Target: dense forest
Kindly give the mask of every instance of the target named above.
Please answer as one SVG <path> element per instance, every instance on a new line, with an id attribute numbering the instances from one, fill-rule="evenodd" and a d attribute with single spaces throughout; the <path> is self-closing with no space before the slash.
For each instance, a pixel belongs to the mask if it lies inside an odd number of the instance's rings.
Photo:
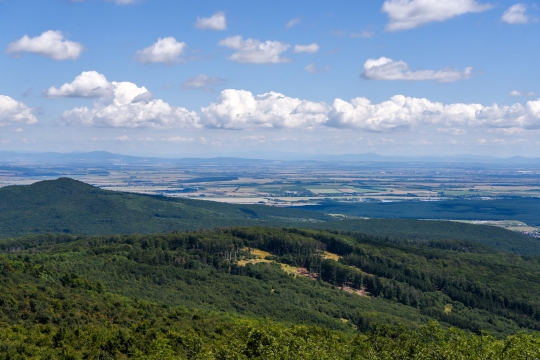
<path id="1" fill-rule="evenodd" d="M 347 203 L 330 200 L 323 202 L 320 206 L 305 207 L 323 213 L 337 213 L 356 216 L 364 216 L 376 218 L 446 219 L 469 220 L 519 220 L 533 226 L 540 226 L 540 215 L 537 210 L 540 206 L 540 199 L 533 197 L 510 197 L 502 199 L 487 200 L 471 199 L 454 199 L 443 201 L 418 201 L 396 202 L 351 202 Z"/>
<path id="2" fill-rule="evenodd" d="M 343 220 L 314 211 L 280 208 L 261 205 L 238 205 L 199 200 L 183 199 L 133 194 L 103 190 L 81 182 L 66 178 L 39 182 L 26 186 L 11 186 L 0 188 L 0 238 L 4 238 L 34 234 L 61 233 L 82 235 L 147 234 L 160 232 L 211 229 L 218 227 L 259 225 L 281 227 L 286 226 L 295 227 L 355 231 L 375 235 L 388 236 L 418 240 L 465 240 L 478 242 L 498 250 L 513 252 L 521 254 L 540 254 L 540 241 L 523 235 L 495 227 L 465 224 L 443 221 L 424 221 L 409 219 L 369 219 Z"/>
<path id="3" fill-rule="evenodd" d="M 293 228 L 234 227 L 222 229 L 142 235 L 86 236 L 62 235 L 37 235 L 0 242 L 0 270 L 2 285 L 0 297 L 0 358 L 163 358 L 270 359 L 295 358 L 328 359 L 346 358 L 369 359 L 411 358 L 427 359 L 456 358 L 534 358 L 540 356 L 540 339 L 534 332 L 540 328 L 540 260 L 536 257 L 503 253 L 469 241 L 418 241 L 348 232 L 305 230 Z M 265 259 L 256 259 L 255 250 L 269 252 Z"/>
<path id="4" fill-rule="evenodd" d="M 440 221 L 401 219 L 341 219 L 312 211 L 226 204 L 204 201 L 137 195 L 102 190 L 67 178 L 30 185 L 0 188 L 0 359 L 474 359 L 540 359 L 540 242 L 499 228 Z"/>

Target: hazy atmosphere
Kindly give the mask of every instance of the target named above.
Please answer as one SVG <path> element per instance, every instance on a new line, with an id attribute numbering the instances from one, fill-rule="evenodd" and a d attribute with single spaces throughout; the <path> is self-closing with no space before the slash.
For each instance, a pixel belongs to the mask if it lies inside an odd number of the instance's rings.
<path id="1" fill-rule="evenodd" d="M 378 153 L 384 155 L 445 155 L 462 154 L 536 157 L 540 130 L 540 53 L 538 43 L 540 12 L 535 2 L 462 0 L 446 1 L 425 0 L 347 1 L 330 2 L 296 1 L 249 2 L 146 0 L 2 0 L 0 10 L 0 151 L 51 151 L 64 152 L 105 150 L 123 154 L 172 157 L 237 155 L 253 157 L 278 151 L 312 154 Z"/>

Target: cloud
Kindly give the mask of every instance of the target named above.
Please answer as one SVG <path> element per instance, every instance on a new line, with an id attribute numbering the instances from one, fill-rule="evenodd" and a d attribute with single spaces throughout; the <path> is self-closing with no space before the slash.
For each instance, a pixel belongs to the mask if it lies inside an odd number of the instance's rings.
<path id="1" fill-rule="evenodd" d="M 288 62 L 291 60 L 280 56 L 284 52 L 291 46 L 287 44 L 277 41 L 267 41 L 263 43 L 260 40 L 249 38 L 245 40 L 240 36 L 233 36 L 220 41 L 219 45 L 238 50 L 230 56 L 229 59 L 242 63 L 253 63 L 257 64 L 270 63 L 279 63 Z"/>
<path id="2" fill-rule="evenodd" d="M 365 131 L 378 132 L 390 132 L 410 130 L 412 128 L 425 121 L 429 114 L 437 114 L 441 112 L 442 104 L 434 104 L 426 99 L 421 99 L 407 98 L 401 95 L 396 95 L 389 100 L 379 104 L 372 104 L 367 98 L 354 98 L 349 102 L 339 99 L 335 99 L 326 125 L 339 128 L 357 128 Z"/>
<path id="3" fill-rule="evenodd" d="M 115 140 L 122 141 L 126 141 L 131 139 L 126 135 L 121 135 L 123 136 L 115 137 Z"/>
<path id="4" fill-rule="evenodd" d="M 302 17 L 298 17 L 296 18 L 292 19 L 286 23 L 286 29 L 289 29 L 301 23 L 302 21 Z"/>
<path id="5" fill-rule="evenodd" d="M 540 99 L 533 101 L 528 101 L 525 106 L 519 103 L 508 106 L 499 106 L 495 104 L 489 107 L 483 107 L 477 114 L 477 119 L 487 126 L 493 128 L 520 128 L 528 130 L 540 130 Z"/>
<path id="6" fill-rule="evenodd" d="M 406 131 L 421 125 L 439 125 L 439 130 L 445 127 L 459 129 L 466 127 L 474 128 L 481 127 L 496 129 L 520 128 L 528 130 L 540 130 L 540 99 L 528 102 L 525 106 L 518 104 L 500 107 L 496 104 L 489 106 L 483 106 L 479 104 L 468 104 L 460 103 L 444 105 L 438 102 L 432 102 L 426 99 L 406 97 L 402 95 L 395 95 L 390 100 L 377 104 L 373 104 L 366 98 L 354 98 L 349 102 L 339 99 L 335 100 L 328 115 L 328 119 L 324 125 L 339 128 L 349 128 L 375 132 L 389 132 Z M 453 132 L 450 128 L 447 132 Z"/>
<path id="7" fill-rule="evenodd" d="M 78 75 L 72 83 L 65 84 L 58 88 L 52 87 L 44 91 L 45 96 L 58 98 L 65 97 L 79 97 L 96 99 L 93 108 L 81 107 L 66 111 L 62 115 L 63 124 L 74 124 L 86 126 L 136 128 L 142 127 L 157 128 L 192 127 L 199 127 L 199 117 L 195 112 L 191 112 L 181 107 L 174 107 L 159 99 L 153 100 L 150 92 L 144 86 L 139 88 L 136 84 L 129 82 L 110 82 L 102 75 L 92 70 Z"/>
<path id="8" fill-rule="evenodd" d="M 184 42 L 179 42 L 173 37 L 168 37 L 164 38 L 159 38 L 157 42 L 146 48 L 137 52 L 138 61 L 142 63 L 163 63 L 172 64 L 182 61 L 177 57 L 182 54 L 186 45 Z"/>
<path id="9" fill-rule="evenodd" d="M 358 33 L 351 33 L 350 36 L 352 38 L 371 38 L 375 36 L 375 32 L 371 31 L 363 30 L 362 32 Z"/>
<path id="10" fill-rule="evenodd" d="M 197 18 L 197 22 L 195 23 L 195 27 L 199 29 L 218 30 L 226 30 L 227 28 L 226 21 L 226 17 L 224 12 L 217 12 L 208 18 Z"/>
<path id="11" fill-rule="evenodd" d="M 328 65 L 324 66 L 321 71 L 318 67 L 317 67 L 315 63 L 309 63 L 305 68 L 306 71 L 313 74 L 316 73 L 323 71 L 325 72 L 329 70 L 330 68 Z"/>
<path id="12" fill-rule="evenodd" d="M 27 106 L 23 103 L 15 100 L 8 96 L 0 95 L 0 126 L 6 126 L 14 123 L 36 124 L 38 121 L 34 114 L 32 109 Z"/>
<path id="13" fill-rule="evenodd" d="M 528 6 L 524 4 L 519 3 L 512 6 L 505 11 L 501 18 L 501 20 L 509 24 L 526 24 L 529 20 L 528 16 L 525 13 Z"/>
<path id="14" fill-rule="evenodd" d="M 311 63 L 309 64 L 305 67 L 305 70 L 310 73 L 317 73 L 318 71 L 318 70 L 315 63 Z"/>
<path id="15" fill-rule="evenodd" d="M 524 92 L 520 91 L 514 90 L 509 93 L 509 96 L 518 97 L 523 97 L 521 96 L 528 97 L 532 97 L 536 96 L 536 93 L 534 92 Z"/>
<path id="16" fill-rule="evenodd" d="M 73 82 L 64 84 L 59 88 L 51 87 L 43 91 L 43 95 L 51 98 L 72 97 L 95 98 L 100 98 L 113 95 L 113 91 L 112 86 L 105 77 L 105 76 L 95 71 L 85 71 L 76 77 Z"/>
<path id="17" fill-rule="evenodd" d="M 135 128 L 165 128 L 192 127 L 198 127 L 198 118 L 197 114 L 180 107 L 172 107 L 161 99 L 148 101 L 131 103 L 120 105 L 113 104 L 107 105 L 96 103 L 93 108 L 81 107 L 66 111 L 62 115 L 62 119 L 65 124 L 73 124 L 91 127 L 112 127 Z"/>
<path id="18" fill-rule="evenodd" d="M 464 129 L 456 128 L 438 128 L 437 131 L 443 133 L 447 133 L 454 136 L 463 135 L 467 134 L 467 133 Z"/>
<path id="19" fill-rule="evenodd" d="M 65 98 L 73 97 L 98 99 L 103 102 L 110 103 L 117 105 L 123 105 L 151 99 L 152 95 L 145 87 L 139 87 L 135 84 L 130 82 L 109 82 L 105 76 L 95 71 L 88 71 L 82 73 L 75 78 L 73 82 L 64 84 L 59 88 L 51 87 L 43 91 L 44 96 L 52 98 Z"/>
<path id="20" fill-rule="evenodd" d="M 187 90 L 192 89 L 202 89 L 208 92 L 213 92 L 215 86 L 224 85 L 228 80 L 216 77 L 210 77 L 204 74 L 199 75 L 194 77 L 189 78 L 182 84 L 182 88 Z"/>
<path id="21" fill-rule="evenodd" d="M 294 49 L 294 53 L 317 53 L 320 48 L 320 46 L 316 43 L 311 43 L 313 44 L 305 45 L 295 45 Z"/>
<path id="22" fill-rule="evenodd" d="M 184 138 L 179 136 L 175 136 L 173 137 L 165 138 L 161 138 L 161 141 L 172 142 L 191 142 L 195 139 L 191 138 Z"/>
<path id="23" fill-rule="evenodd" d="M 411 81 L 426 80 L 434 80 L 438 82 L 453 82 L 470 78 L 472 74 L 472 67 L 467 67 L 463 72 L 453 68 L 446 68 L 439 70 L 425 70 L 411 71 L 407 63 L 403 61 L 395 61 L 389 58 L 382 57 L 378 59 L 368 59 L 364 64 L 364 70 L 361 76 L 366 79 L 385 80 L 407 80 Z"/>
<path id="24" fill-rule="evenodd" d="M 268 128 L 311 128 L 326 122 L 326 115 L 329 110 L 329 106 L 322 102 L 314 102 L 288 97 L 278 93 L 271 92 L 255 96 L 249 91 L 229 89 L 222 91 L 216 103 L 212 103 L 207 107 L 201 108 L 201 119 L 206 127 L 225 129 Z"/>
<path id="25" fill-rule="evenodd" d="M 386 31 L 398 31 L 412 29 L 436 21 L 441 22 L 462 14 L 483 12 L 492 8 L 492 4 L 483 4 L 479 3 L 475 0 L 385 0 L 381 10 L 389 16 L 389 22 L 386 27 Z"/>
<path id="26" fill-rule="evenodd" d="M 40 55 L 46 56 L 55 60 L 65 60 L 69 59 L 74 60 L 78 58 L 84 49 L 82 44 L 64 39 L 64 36 L 61 31 L 54 31 L 50 30 L 42 33 L 41 35 L 31 38 L 25 35 L 20 39 L 9 44 L 6 50 L 7 53 L 13 55 L 19 55 L 24 52 L 34 53 Z"/>
<path id="27" fill-rule="evenodd" d="M 520 128 L 515 127 L 511 127 L 509 128 L 501 128 L 489 129 L 487 132 L 491 133 L 507 135 L 512 135 L 510 136 L 522 134 L 527 131 L 527 130 Z"/>
<path id="28" fill-rule="evenodd" d="M 348 101 L 336 98 L 331 105 L 325 103 L 290 97 L 276 92 L 268 92 L 257 96 L 246 90 L 227 89 L 222 91 L 216 101 L 200 109 L 199 114 L 181 107 L 172 106 L 160 99 L 154 99 L 146 88 L 130 82 L 110 82 L 101 74 L 91 71 L 77 76 L 72 82 L 45 90 L 44 95 L 51 97 L 78 97 L 94 99 L 93 107 L 79 107 L 63 112 L 62 123 L 86 126 L 132 128 L 208 128 L 233 130 L 252 129 L 275 129 L 280 128 L 311 129 L 327 127 L 379 133 L 405 132 L 420 127 L 454 136 L 462 135 L 476 131 L 509 135 L 532 131 L 540 131 L 540 99 L 528 101 L 524 104 L 517 103 L 509 106 L 492 105 L 488 106 L 472 103 L 456 103 L 446 104 L 431 101 L 425 98 L 416 98 L 397 95 L 386 101 L 374 103 L 363 97 L 354 98 Z M 6 96 L 0 96 L 0 125 L 6 125 L 16 122 L 32 124 L 38 122 L 29 107 Z M 222 79 L 200 75 L 186 81 L 182 87 L 203 89 L 221 83 Z"/>

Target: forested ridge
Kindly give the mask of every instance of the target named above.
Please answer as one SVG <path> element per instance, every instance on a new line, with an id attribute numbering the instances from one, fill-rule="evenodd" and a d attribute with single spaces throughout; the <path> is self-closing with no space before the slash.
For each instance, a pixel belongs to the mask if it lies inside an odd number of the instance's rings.
<path id="1" fill-rule="evenodd" d="M 0 297 L 0 358 L 145 358 L 280 359 L 284 358 L 333 359 L 347 358 L 366 359 L 414 358 L 421 359 L 461 358 L 530 359 L 539 357 L 540 341 L 535 331 L 540 328 L 540 263 L 537 257 L 502 253 L 468 241 L 415 241 L 347 232 L 258 227 L 233 227 L 221 229 L 141 235 L 87 236 L 59 235 L 37 235 L 0 242 L 0 267 L 2 290 Z M 241 264 L 254 257 L 253 248 L 271 253 L 264 262 Z M 310 276 L 295 275 L 283 271 L 283 264 L 304 269 Z M 347 292 L 342 288 L 362 291 L 365 296 Z"/>
<path id="2" fill-rule="evenodd" d="M 161 232 L 193 230 L 232 226 L 250 226 L 259 225 L 279 227 L 283 226 L 354 231 L 368 234 L 423 241 L 460 240 L 474 241 L 499 250 L 523 254 L 540 254 L 540 242 L 536 239 L 503 229 L 490 226 L 464 224 L 445 221 L 425 221 L 409 219 L 368 219 L 342 220 L 314 211 L 281 208 L 262 205 L 238 205 L 199 200 L 172 198 L 125 193 L 105 190 L 68 178 L 61 178 L 56 180 L 38 182 L 31 185 L 0 187 L 0 239 L 33 234 L 61 233 L 82 235 L 149 234 Z"/>

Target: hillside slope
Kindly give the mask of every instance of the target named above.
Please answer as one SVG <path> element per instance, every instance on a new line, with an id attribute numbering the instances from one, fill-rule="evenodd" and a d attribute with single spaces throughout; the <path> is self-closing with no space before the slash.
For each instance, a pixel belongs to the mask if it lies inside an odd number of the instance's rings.
<path id="1" fill-rule="evenodd" d="M 178 230 L 193 230 L 201 228 L 211 228 L 235 225 L 275 224 L 280 223 L 292 224 L 298 221 L 329 221 L 332 217 L 307 211 L 270 207 L 259 205 L 235 205 L 214 202 L 141 195 L 104 190 L 69 178 L 61 178 L 57 180 L 39 182 L 26 186 L 9 186 L 0 189 L 0 237 L 9 237 L 40 233 L 69 233 L 90 235 L 140 233 L 149 233 Z"/>
<path id="2" fill-rule="evenodd" d="M 401 244 L 366 235 L 349 236 L 320 231 L 258 227 L 243 227 L 184 233 L 83 237 L 64 235 L 39 235 L 29 239 L 8 240 L 0 244 L 0 269 L 13 283 L 3 285 L 4 294 L 0 294 L 0 308 L 7 317 L 17 316 L 22 304 L 12 304 L 9 293 L 21 293 L 28 284 L 37 282 L 52 289 L 62 286 L 109 292 L 130 298 L 157 302 L 169 306 L 179 306 L 257 318 L 267 318 L 290 324 L 316 325 L 352 333 L 355 328 L 366 329 L 369 323 L 398 323 L 416 327 L 432 319 L 475 332 L 486 330 L 499 335 L 514 333 L 521 329 L 540 330 L 540 264 L 538 259 L 503 253 L 487 253 L 459 242 L 442 250 L 430 244 L 414 245 Z M 251 249 L 268 252 L 265 259 L 256 260 Z M 52 320 L 51 310 L 43 307 L 40 314 Z M 41 308 L 34 304 L 34 312 Z"/>
<path id="3" fill-rule="evenodd" d="M 57 180 L 39 182 L 26 186 L 11 186 L 0 188 L 0 239 L 35 234 L 56 233 L 92 235 L 131 234 L 147 234 L 161 232 L 206 229 L 213 229 L 219 227 L 261 225 L 267 226 L 313 228 L 361 232 L 374 235 L 406 239 L 419 242 L 426 241 L 467 240 L 476 242 L 498 250 L 524 254 L 540 254 L 540 244 L 538 240 L 499 228 L 442 221 L 421 221 L 409 219 L 374 219 L 340 220 L 316 211 L 278 208 L 261 205 L 239 205 L 198 200 L 172 198 L 134 194 L 104 190 L 69 178 L 62 178 Z"/>

